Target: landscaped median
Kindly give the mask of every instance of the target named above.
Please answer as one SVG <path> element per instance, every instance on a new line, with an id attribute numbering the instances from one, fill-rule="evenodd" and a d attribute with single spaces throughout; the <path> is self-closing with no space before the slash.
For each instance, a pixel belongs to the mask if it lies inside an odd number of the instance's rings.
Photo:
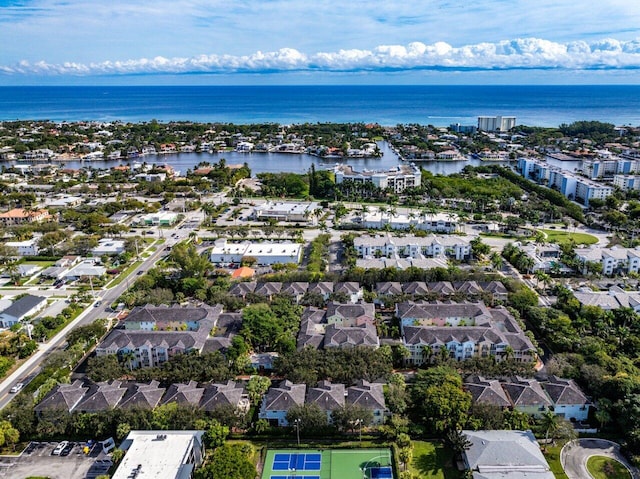
<path id="1" fill-rule="evenodd" d="M 587 462 L 587 469 L 594 479 L 631 479 L 631 475 L 625 466 L 619 462 L 611 458 L 596 455 L 590 457 Z"/>

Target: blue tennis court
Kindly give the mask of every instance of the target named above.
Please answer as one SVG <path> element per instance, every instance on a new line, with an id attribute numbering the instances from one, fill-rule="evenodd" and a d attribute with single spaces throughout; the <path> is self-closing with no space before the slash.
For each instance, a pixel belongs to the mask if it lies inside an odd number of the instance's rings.
<path id="1" fill-rule="evenodd" d="M 392 479 L 393 475 L 392 468 L 390 467 L 376 467 L 370 469 L 370 479 Z"/>
<path id="2" fill-rule="evenodd" d="M 293 470 L 300 471 L 319 471 L 321 468 L 321 463 L 322 461 L 321 454 L 315 453 L 311 453 L 307 454 L 303 453 L 295 453 L 291 454 L 279 453 L 274 456 L 272 471 L 289 471 Z M 282 479 L 280 476 L 272 477 L 272 479 Z M 304 476 L 309 478 L 313 478 L 313 476 Z"/>
<path id="3" fill-rule="evenodd" d="M 270 479 L 320 479 L 320 476 L 302 476 L 298 475 L 294 476 L 288 475 L 290 476 L 270 476 Z"/>

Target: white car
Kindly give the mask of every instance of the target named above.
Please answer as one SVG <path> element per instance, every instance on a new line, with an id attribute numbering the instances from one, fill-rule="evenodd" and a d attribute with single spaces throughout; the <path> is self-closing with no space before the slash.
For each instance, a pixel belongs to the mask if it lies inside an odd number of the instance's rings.
<path id="1" fill-rule="evenodd" d="M 51 453 L 51 455 L 60 455 L 63 449 L 68 446 L 68 441 L 63 441 L 59 443 Z"/>
<path id="2" fill-rule="evenodd" d="M 22 383 L 17 383 L 10 389 L 10 393 L 16 393 L 20 391 L 24 386 L 24 384 Z"/>

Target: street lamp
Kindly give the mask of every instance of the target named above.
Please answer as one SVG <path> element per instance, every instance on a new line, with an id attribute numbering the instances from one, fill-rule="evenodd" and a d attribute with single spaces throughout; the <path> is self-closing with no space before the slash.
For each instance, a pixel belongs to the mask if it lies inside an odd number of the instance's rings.
<path id="1" fill-rule="evenodd" d="M 355 424 L 359 426 L 359 439 L 360 445 L 362 442 L 362 419 L 357 419 L 355 423 Z"/>
<path id="2" fill-rule="evenodd" d="M 298 418 L 293 421 L 296 429 L 297 437 L 297 441 L 298 449 L 300 446 L 300 419 Z"/>

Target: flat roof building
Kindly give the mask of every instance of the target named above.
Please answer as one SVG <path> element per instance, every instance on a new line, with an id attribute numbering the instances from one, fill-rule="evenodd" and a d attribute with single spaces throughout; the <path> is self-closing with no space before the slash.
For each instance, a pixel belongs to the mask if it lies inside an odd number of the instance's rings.
<path id="1" fill-rule="evenodd" d="M 419 168 L 413 164 L 407 165 L 400 165 L 391 169 L 386 171 L 364 170 L 361 172 L 356 171 L 349 165 L 340 164 L 334 168 L 336 185 L 347 181 L 351 181 L 355 183 L 371 183 L 378 188 L 383 189 L 389 188 L 398 194 L 408 188 L 421 186 L 421 173 Z"/>
<path id="2" fill-rule="evenodd" d="M 187 431 L 165 430 L 161 431 L 131 431 L 120 447 L 126 452 L 112 479 L 152 478 L 175 479 L 192 479 L 194 471 L 203 463 L 204 450 L 203 439 L 204 431 L 187 430 Z"/>
<path id="3" fill-rule="evenodd" d="M 244 258 L 250 257 L 255 258 L 258 265 L 270 265 L 278 263 L 300 263 L 302 252 L 302 245 L 298 243 L 282 243 L 268 242 L 252 243 L 248 242 L 236 243 L 228 243 L 226 239 L 220 239 L 215 241 L 215 246 L 211 249 L 210 256 L 210 261 L 215 264 L 234 263 L 241 263 Z"/>
<path id="4" fill-rule="evenodd" d="M 273 219 L 277 221 L 296 222 L 312 222 L 315 224 L 317 217 L 315 213 L 318 210 L 323 211 L 317 202 L 275 202 L 267 201 L 266 203 L 259 205 L 254 208 L 253 215 L 256 220 L 260 220 Z"/>

